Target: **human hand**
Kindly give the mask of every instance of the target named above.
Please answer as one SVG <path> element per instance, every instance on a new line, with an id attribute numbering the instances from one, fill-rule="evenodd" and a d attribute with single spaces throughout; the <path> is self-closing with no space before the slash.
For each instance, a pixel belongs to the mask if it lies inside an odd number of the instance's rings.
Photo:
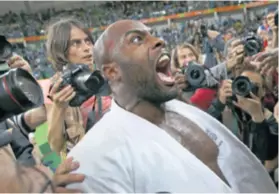
<path id="1" fill-rule="evenodd" d="M 259 55 L 257 55 L 251 58 L 250 64 L 256 66 L 258 71 L 263 75 L 265 75 L 270 69 L 275 68 L 278 66 L 278 48 L 277 48 L 270 51 L 265 52 Z"/>
<path id="2" fill-rule="evenodd" d="M 233 104 L 237 107 L 249 114 L 254 122 L 258 123 L 262 122 L 265 118 L 264 113 L 262 109 L 262 104 L 260 99 L 251 92 L 250 93 L 251 98 L 247 98 L 237 95 L 237 102 L 233 101 Z"/>
<path id="3" fill-rule="evenodd" d="M 49 93 L 48 97 L 53 101 L 55 105 L 59 107 L 66 108 L 71 100 L 75 97 L 76 93 L 72 87 L 71 85 L 66 86 L 59 91 L 58 91 L 60 86 L 63 81 L 63 80 L 60 73 L 58 73 L 54 76 L 53 80 L 54 83 Z"/>
<path id="4" fill-rule="evenodd" d="M 229 80 L 225 80 L 221 83 L 221 87 L 219 89 L 219 93 L 218 91 L 219 95 L 218 97 L 219 101 L 223 104 L 226 104 L 228 98 L 231 97 L 232 97 L 233 94 L 232 89 L 232 80 L 227 79 Z"/>
<path id="5" fill-rule="evenodd" d="M 275 13 L 271 13 L 267 15 L 267 22 L 268 26 L 272 29 L 273 33 L 279 34 L 278 33 L 278 28 L 275 23 Z"/>
<path id="6" fill-rule="evenodd" d="M 275 118 L 279 124 L 279 112 L 278 101 L 274 107 L 274 113 L 273 113 Z"/>
<path id="7" fill-rule="evenodd" d="M 242 64 L 244 60 L 245 53 L 244 52 L 244 46 L 241 42 L 241 40 L 237 39 L 239 40 L 234 40 L 231 44 L 228 49 L 228 55 L 226 61 L 226 66 L 228 71 L 229 71 L 234 68 L 238 65 L 242 65 Z"/>
<path id="8" fill-rule="evenodd" d="M 67 185 L 73 183 L 80 183 L 84 181 L 85 177 L 83 174 L 70 173 L 73 171 L 79 168 L 79 163 L 77 162 L 73 162 L 73 158 L 71 157 L 69 158 L 68 158 L 59 165 L 53 177 L 53 183 L 55 188 L 55 192 L 58 193 L 82 193 L 82 191 L 75 189 L 70 189 L 66 188 Z"/>
<path id="9" fill-rule="evenodd" d="M 181 73 L 178 72 L 174 74 L 175 81 L 175 85 L 176 84 L 178 88 L 182 90 L 187 88 L 188 84 L 187 85 L 187 80 L 185 75 Z"/>
<path id="10" fill-rule="evenodd" d="M 32 73 L 32 70 L 28 62 L 22 57 L 16 54 L 14 54 L 7 62 L 7 63 L 11 69 L 16 68 L 20 68 L 25 70 L 29 72 L 30 73 Z"/>

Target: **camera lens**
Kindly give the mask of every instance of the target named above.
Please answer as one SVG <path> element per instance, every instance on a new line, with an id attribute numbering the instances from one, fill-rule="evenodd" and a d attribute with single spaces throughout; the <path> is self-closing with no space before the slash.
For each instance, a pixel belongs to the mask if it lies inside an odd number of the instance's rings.
<path id="1" fill-rule="evenodd" d="M 18 87 L 22 88 L 21 89 L 21 90 L 29 101 L 34 104 L 40 104 L 42 99 L 41 100 L 41 96 L 36 93 L 34 93 L 34 91 L 38 91 L 40 90 L 40 86 L 36 84 L 34 84 L 34 80 L 30 80 L 22 77 L 19 77 L 17 81 L 18 81 Z"/>
<path id="2" fill-rule="evenodd" d="M 37 82 L 32 75 L 31 75 L 26 71 L 19 68 L 11 70 L 4 74 L 0 76 L 0 121 L 4 120 L 4 119 L 14 115 L 19 114 L 33 108 L 35 108 L 43 104 L 44 98 L 43 93 L 40 86 Z"/>
<path id="3" fill-rule="evenodd" d="M 204 80 L 206 76 L 204 72 L 204 68 L 201 65 L 193 63 L 190 63 L 188 66 L 186 73 L 186 78 L 189 84 L 190 85 L 194 87 L 202 87 L 202 83 Z"/>
<path id="4" fill-rule="evenodd" d="M 200 72 L 198 70 L 194 70 L 189 74 L 191 74 L 191 78 L 194 79 L 198 79 L 200 76 Z"/>
<path id="5" fill-rule="evenodd" d="M 233 81 L 232 86 L 233 93 L 244 97 L 249 96 L 249 95 L 251 91 L 251 83 L 248 78 L 243 76 L 240 76 L 238 77 Z"/>
<path id="6" fill-rule="evenodd" d="M 241 93 L 245 93 L 247 90 L 248 89 L 246 84 L 244 83 L 246 82 L 239 82 L 238 84 L 237 82 L 237 86 L 236 84 L 238 92 Z"/>

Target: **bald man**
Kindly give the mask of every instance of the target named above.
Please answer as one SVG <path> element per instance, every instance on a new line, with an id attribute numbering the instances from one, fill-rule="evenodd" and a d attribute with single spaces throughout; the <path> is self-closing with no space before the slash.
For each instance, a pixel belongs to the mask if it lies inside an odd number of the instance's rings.
<path id="1" fill-rule="evenodd" d="M 87 192 L 107 193 L 116 192 L 132 193 L 185 192 L 223 193 L 236 192 L 275 192 L 276 190 L 268 174 L 260 163 L 250 151 L 230 133 L 228 129 L 212 117 L 196 108 L 174 99 L 178 96 L 179 90 L 170 74 L 170 55 L 165 49 L 165 44 L 162 40 L 152 36 L 148 27 L 138 21 L 123 20 L 110 25 L 95 43 L 94 54 L 97 65 L 103 72 L 111 88 L 113 99 L 111 111 L 107 113 L 69 154 L 80 162 L 80 167 L 76 172 L 85 174 L 85 180 L 79 184 L 71 184 L 69 188 L 77 188 Z"/>

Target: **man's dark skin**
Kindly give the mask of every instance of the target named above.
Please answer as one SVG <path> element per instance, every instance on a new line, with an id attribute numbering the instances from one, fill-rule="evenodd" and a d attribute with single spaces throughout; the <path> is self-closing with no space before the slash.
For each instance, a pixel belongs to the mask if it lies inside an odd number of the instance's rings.
<path id="1" fill-rule="evenodd" d="M 159 72 L 169 75 L 170 69 L 170 60 L 166 60 L 162 63 L 158 63 L 158 59 L 165 53 L 165 43 L 160 39 L 152 36 L 149 32 L 149 28 L 143 24 L 137 21 L 127 20 L 123 20 L 115 23 L 108 28 L 101 36 L 96 43 L 94 49 L 95 62 L 103 72 L 108 81 L 116 103 L 127 111 L 131 112 L 141 117 L 158 126 L 178 141 L 182 145 L 191 152 L 228 184 L 217 163 L 218 149 L 216 145 L 202 129 L 196 124 L 184 117 L 173 112 L 166 111 L 164 108 L 164 103 L 177 97 L 180 91 L 175 83 L 171 81 L 167 82 L 159 78 L 158 73 Z"/>

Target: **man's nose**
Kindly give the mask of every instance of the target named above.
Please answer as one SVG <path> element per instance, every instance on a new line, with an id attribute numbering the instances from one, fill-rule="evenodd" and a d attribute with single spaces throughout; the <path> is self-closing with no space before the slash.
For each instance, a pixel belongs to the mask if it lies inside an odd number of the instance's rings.
<path id="1" fill-rule="evenodd" d="M 155 52 L 162 49 L 163 48 L 165 48 L 166 44 L 165 46 L 165 41 L 159 38 L 154 38 L 153 44 L 152 47 L 152 51 Z"/>

